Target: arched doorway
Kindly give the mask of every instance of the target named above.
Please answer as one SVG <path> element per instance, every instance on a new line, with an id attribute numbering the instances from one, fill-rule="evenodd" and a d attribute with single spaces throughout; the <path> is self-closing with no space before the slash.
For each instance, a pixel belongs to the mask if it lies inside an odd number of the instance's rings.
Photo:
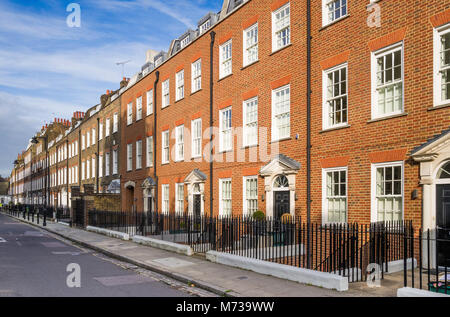
<path id="1" fill-rule="evenodd" d="M 436 227 L 437 231 L 436 233 L 438 241 L 437 248 L 439 266 L 450 266 L 450 160 L 442 164 L 437 171 L 436 180 Z"/>
<path id="2" fill-rule="evenodd" d="M 125 211 L 130 211 L 128 212 L 135 211 L 135 204 L 134 193 L 136 184 L 134 182 L 130 181 L 126 183 L 124 187 L 125 187 L 126 194 L 125 197 Z"/>
<path id="3" fill-rule="evenodd" d="M 273 186 L 274 198 L 274 212 L 273 217 L 278 220 L 282 218 L 280 217 L 285 214 L 290 214 L 290 196 L 289 181 L 285 175 L 280 175 L 275 178 Z"/>

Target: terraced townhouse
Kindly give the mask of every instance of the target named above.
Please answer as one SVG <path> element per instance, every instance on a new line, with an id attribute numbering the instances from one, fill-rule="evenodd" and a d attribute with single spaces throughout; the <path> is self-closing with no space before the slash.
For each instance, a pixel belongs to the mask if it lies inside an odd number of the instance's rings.
<path id="1" fill-rule="evenodd" d="M 200 215 L 251 215 L 259 209 L 267 216 L 277 218 L 286 213 L 303 217 L 317 223 L 341 223 L 410 220 L 426 229 L 446 224 L 450 218 L 450 30 L 450 0 L 415 1 L 412 6 L 396 0 L 313 0 L 309 1 L 269 0 L 225 1 L 220 12 L 211 12 L 201 19 L 196 30 L 189 30 L 171 43 L 167 52 L 148 51 L 145 66 L 115 93 L 120 104 L 116 179 L 120 179 L 121 210 L 134 210 L 185 213 Z M 95 177 L 86 172 L 99 164 L 94 151 L 82 150 L 80 144 L 79 178 L 75 184 L 87 184 L 82 175 L 96 184 Z M 87 113 L 79 130 L 86 147 L 96 126 L 95 120 L 88 120 L 92 109 Z"/>

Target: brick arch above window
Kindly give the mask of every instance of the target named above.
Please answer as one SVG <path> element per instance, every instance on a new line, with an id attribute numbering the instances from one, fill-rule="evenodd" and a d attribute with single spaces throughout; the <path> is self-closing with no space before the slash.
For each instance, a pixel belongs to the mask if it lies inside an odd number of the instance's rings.
<path id="1" fill-rule="evenodd" d="M 404 40 L 404 39 L 406 35 L 407 29 L 408 28 L 404 27 L 393 32 L 368 42 L 369 49 L 373 52 L 383 48 L 394 44 Z"/>

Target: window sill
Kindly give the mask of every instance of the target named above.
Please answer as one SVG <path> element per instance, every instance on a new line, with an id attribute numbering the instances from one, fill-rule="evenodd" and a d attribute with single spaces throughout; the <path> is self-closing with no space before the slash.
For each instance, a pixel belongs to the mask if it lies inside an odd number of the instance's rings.
<path id="1" fill-rule="evenodd" d="M 233 149 L 229 149 L 227 150 L 223 150 L 218 152 L 217 154 L 232 153 L 233 151 Z"/>
<path id="2" fill-rule="evenodd" d="M 191 92 L 190 96 L 191 96 L 203 90 L 202 89 L 201 87 L 199 90 L 192 92 Z"/>
<path id="3" fill-rule="evenodd" d="M 258 60 L 257 60 L 253 62 L 243 66 L 241 69 L 242 70 L 243 70 L 253 65 L 258 63 L 260 61 Z"/>
<path id="4" fill-rule="evenodd" d="M 273 52 L 268 55 L 271 56 L 287 48 L 292 46 L 292 43 L 291 43 L 287 45 L 277 49 L 273 51 L 271 51 Z"/>
<path id="5" fill-rule="evenodd" d="M 170 105 L 170 104 L 163 107 L 161 107 L 162 110 L 168 108 Z"/>
<path id="6" fill-rule="evenodd" d="M 346 18 L 350 17 L 350 14 L 347 14 L 347 15 L 331 22 L 323 26 L 319 29 L 319 32 L 341 21 L 346 19 Z"/>
<path id="7" fill-rule="evenodd" d="M 328 128 L 323 130 L 318 133 L 322 134 L 328 132 L 339 130 L 346 129 L 351 127 L 351 125 L 347 125 L 349 124 L 335 127 Z"/>
<path id="8" fill-rule="evenodd" d="M 164 165 L 169 165 L 171 163 L 169 162 L 164 162 L 166 163 L 161 163 L 162 167 Z"/>
<path id="9" fill-rule="evenodd" d="M 450 102 L 448 103 L 439 105 L 428 108 L 427 110 L 430 111 L 446 108 L 450 107 Z"/>
<path id="10" fill-rule="evenodd" d="M 229 74 L 223 77 L 219 78 L 218 82 L 222 81 L 223 80 L 232 76 L 234 74 L 232 73 Z"/>
<path id="11" fill-rule="evenodd" d="M 175 104 L 184 100 L 186 98 L 182 97 L 184 98 L 181 98 L 175 101 Z"/>
<path id="12" fill-rule="evenodd" d="M 153 111 L 152 113 L 146 115 L 146 117 L 148 117 L 152 115 L 153 115 Z"/>
<path id="13" fill-rule="evenodd" d="M 403 113 L 391 115 L 379 118 L 376 118 L 368 121 L 367 123 L 372 123 L 387 120 L 396 118 L 403 117 L 408 115 L 408 113 L 404 112 Z"/>
<path id="14" fill-rule="evenodd" d="M 200 154 L 199 156 L 195 156 L 191 157 L 191 160 L 201 159 L 202 157 Z"/>
<path id="15" fill-rule="evenodd" d="M 287 137 L 285 138 L 284 138 L 276 140 L 270 141 L 269 144 L 271 144 L 285 141 L 292 140 L 292 137 Z"/>

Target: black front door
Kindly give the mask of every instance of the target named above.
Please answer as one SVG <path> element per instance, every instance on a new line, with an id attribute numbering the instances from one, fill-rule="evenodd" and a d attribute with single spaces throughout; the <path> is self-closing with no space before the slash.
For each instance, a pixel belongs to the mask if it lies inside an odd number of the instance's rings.
<path id="1" fill-rule="evenodd" d="M 437 192 L 436 209 L 437 233 L 437 243 L 438 265 L 441 266 L 450 266 L 450 184 L 446 184 L 444 185 L 436 185 Z"/>
<path id="2" fill-rule="evenodd" d="M 277 191 L 279 192 L 274 192 L 274 219 L 275 219 L 279 220 L 283 214 L 289 214 L 290 212 L 290 192 L 288 191 Z"/>
<path id="3" fill-rule="evenodd" d="M 194 215 L 196 219 L 200 218 L 201 214 L 201 195 L 194 195 Z"/>

